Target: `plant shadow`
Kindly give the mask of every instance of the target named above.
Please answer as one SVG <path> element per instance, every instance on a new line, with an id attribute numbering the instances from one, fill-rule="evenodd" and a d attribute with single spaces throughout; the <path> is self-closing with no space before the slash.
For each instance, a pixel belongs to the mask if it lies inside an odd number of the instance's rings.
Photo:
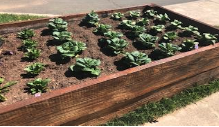
<path id="1" fill-rule="evenodd" d="M 90 74 L 82 72 L 74 72 L 69 69 L 65 72 L 65 76 L 68 77 L 74 77 L 78 79 L 79 80 L 80 80 L 88 78 L 97 77 Z"/>
<path id="2" fill-rule="evenodd" d="M 123 58 L 120 60 L 118 60 L 114 62 L 114 64 L 117 68 L 118 71 L 122 71 L 128 69 L 129 67 L 125 64 L 124 63 L 124 59 Z"/>
<path id="3" fill-rule="evenodd" d="M 31 78 L 33 78 L 37 76 L 37 74 L 35 75 L 30 74 L 26 73 L 24 74 L 19 75 L 24 79 Z"/>
<path id="4" fill-rule="evenodd" d="M 55 54 L 53 54 L 49 56 L 49 58 L 51 61 L 56 63 L 56 65 L 65 64 L 69 62 L 70 62 L 70 58 L 68 57 L 64 59 L 63 59 L 59 53 Z"/>
<path id="5" fill-rule="evenodd" d="M 149 59 L 150 58 L 153 60 L 159 60 L 165 58 L 166 58 L 163 54 L 159 49 L 157 49 L 153 50 L 149 55 Z"/>
<path id="6" fill-rule="evenodd" d="M 48 46 L 58 46 L 64 43 L 62 42 L 54 39 L 52 40 L 48 40 L 46 44 Z"/>
<path id="7" fill-rule="evenodd" d="M 42 29 L 41 36 L 47 36 L 52 35 L 52 31 L 48 29 L 44 29 L 43 31 Z"/>

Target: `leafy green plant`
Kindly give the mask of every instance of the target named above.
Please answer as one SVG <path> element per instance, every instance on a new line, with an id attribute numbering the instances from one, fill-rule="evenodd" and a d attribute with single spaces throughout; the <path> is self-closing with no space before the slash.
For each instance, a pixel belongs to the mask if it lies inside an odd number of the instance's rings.
<path id="1" fill-rule="evenodd" d="M 47 92 L 48 86 L 49 81 L 50 83 L 50 79 L 45 79 L 37 78 L 39 79 L 35 79 L 34 81 L 27 83 L 27 85 L 28 89 L 31 94 L 42 93 L 43 93 Z"/>
<path id="2" fill-rule="evenodd" d="M 151 26 L 151 32 L 153 33 L 157 33 L 162 32 L 165 27 L 164 25 L 158 25 L 154 26 Z"/>
<path id="3" fill-rule="evenodd" d="M 31 29 L 26 29 L 22 30 L 22 31 L 18 33 L 18 38 L 23 39 L 24 40 L 29 39 L 35 36 L 35 34 L 33 30 Z"/>
<path id="4" fill-rule="evenodd" d="M 172 21 L 169 27 L 173 29 L 182 28 L 181 24 L 182 26 L 182 22 L 178 20 L 174 19 L 176 20 Z"/>
<path id="5" fill-rule="evenodd" d="M 140 35 L 140 34 L 145 32 L 146 31 L 145 27 L 136 25 L 134 26 L 133 26 L 131 30 L 132 36 L 135 36 L 136 37 Z"/>
<path id="6" fill-rule="evenodd" d="M 162 43 L 158 45 L 160 46 L 159 47 L 162 54 L 167 57 L 175 55 L 176 52 L 182 49 L 178 46 L 171 43 Z"/>
<path id="7" fill-rule="evenodd" d="M 144 46 L 148 48 L 154 48 L 155 47 L 155 43 L 159 38 L 155 36 L 149 35 L 151 34 L 142 33 L 141 35 L 140 33 L 138 40 L 137 38 L 137 42 L 138 42 Z"/>
<path id="8" fill-rule="evenodd" d="M 138 11 L 131 11 L 130 10 L 129 15 L 131 18 L 135 18 L 140 17 L 140 14 L 142 14 Z"/>
<path id="9" fill-rule="evenodd" d="M 162 22 L 166 22 L 170 20 L 169 16 L 165 13 L 166 14 L 158 14 L 156 17 L 158 21 Z"/>
<path id="10" fill-rule="evenodd" d="M 149 18 L 153 18 L 157 15 L 157 11 L 152 10 L 148 10 L 144 12 L 144 15 Z"/>
<path id="11" fill-rule="evenodd" d="M 22 44 L 23 42 L 23 47 L 26 51 L 28 49 L 35 48 L 37 46 L 38 42 L 30 39 L 26 39 L 28 40 L 23 40 Z"/>
<path id="12" fill-rule="evenodd" d="M 164 40 L 169 42 L 175 39 L 176 37 L 177 39 L 177 35 L 176 32 L 172 31 L 174 32 L 168 32 L 164 34 L 163 38 Z"/>
<path id="13" fill-rule="evenodd" d="M 58 51 L 61 55 L 64 60 L 66 57 L 74 57 L 79 53 L 87 48 L 85 43 L 77 41 L 72 41 L 74 40 L 63 43 L 61 46 L 57 46 L 57 49 Z"/>
<path id="14" fill-rule="evenodd" d="M 26 67 L 24 70 L 27 71 L 28 74 L 34 75 L 38 75 L 45 67 L 45 65 L 41 63 L 35 62 L 37 63 L 34 63 Z"/>
<path id="15" fill-rule="evenodd" d="M 114 31 L 109 31 L 105 33 L 104 32 L 104 36 L 109 38 L 110 39 L 116 38 L 120 38 L 124 35 L 122 33 Z"/>
<path id="16" fill-rule="evenodd" d="M 194 40 L 187 39 L 184 41 L 183 42 L 180 46 L 181 47 L 181 51 L 190 51 L 194 49 L 195 49 L 195 45 L 199 43 Z"/>
<path id="17" fill-rule="evenodd" d="M 114 39 L 107 40 L 108 46 L 107 47 L 112 50 L 114 54 L 118 54 L 122 53 L 125 47 L 127 47 L 128 43 L 128 42 L 123 39 L 116 38 L 112 38 Z"/>
<path id="18" fill-rule="evenodd" d="M 111 25 L 99 24 L 98 23 L 96 30 L 95 28 L 93 32 L 96 33 L 102 34 L 102 35 L 110 30 L 112 26 Z"/>
<path id="19" fill-rule="evenodd" d="M 88 24 L 89 25 L 96 26 L 97 25 L 99 20 L 101 19 L 98 18 L 98 14 L 96 13 L 92 10 L 89 14 L 88 13 L 82 21 L 84 23 Z"/>
<path id="20" fill-rule="evenodd" d="M 16 84 L 18 82 L 14 81 L 11 81 L 13 82 L 7 82 L 4 86 L 0 87 L 0 102 L 6 101 L 6 98 L 3 94 L 8 92 L 10 87 Z M 0 78 L 0 85 L 4 82 L 4 78 Z"/>
<path id="21" fill-rule="evenodd" d="M 129 67 L 133 67 L 143 65 L 152 61 L 150 60 L 152 59 L 148 58 L 148 56 L 144 53 L 142 53 L 138 51 L 133 51 L 135 52 L 127 53 L 129 52 L 125 53 L 125 57 L 123 59 L 125 64 L 129 66 Z"/>
<path id="22" fill-rule="evenodd" d="M 111 15 L 111 17 L 112 19 L 117 20 L 121 20 L 122 18 L 123 16 L 124 18 L 124 14 L 120 12 L 117 12 Z"/>
<path id="23" fill-rule="evenodd" d="M 130 30 L 131 29 L 136 25 L 136 22 L 134 22 L 131 20 L 123 20 L 120 24 L 120 25 L 122 28 Z"/>
<path id="24" fill-rule="evenodd" d="M 25 57 L 31 60 L 33 60 L 39 57 L 41 52 L 41 50 L 34 48 L 29 48 L 31 49 L 27 49 L 27 51 L 24 55 Z"/>
<path id="25" fill-rule="evenodd" d="M 48 27 L 52 32 L 59 31 L 59 32 L 63 31 L 67 31 L 68 25 L 68 23 L 61 18 L 53 18 L 55 19 L 50 19 L 49 22 Z"/>
<path id="26" fill-rule="evenodd" d="M 57 31 L 55 32 L 53 32 L 53 37 L 54 39 L 59 41 L 62 42 L 68 41 L 72 40 L 72 33 L 67 31 L 60 31 L 62 32 Z"/>
<path id="27" fill-rule="evenodd" d="M 203 33 L 203 35 L 199 36 L 198 39 L 200 43 L 200 45 L 205 46 L 209 45 L 214 44 L 218 41 L 217 37 L 209 33 Z"/>
<path id="28" fill-rule="evenodd" d="M 71 66 L 70 65 L 70 70 L 74 72 L 84 72 L 88 74 L 90 74 L 96 76 L 100 75 L 101 71 L 98 67 L 101 63 L 101 61 L 99 60 L 86 57 L 84 58 L 77 58 L 76 60 L 76 64 Z"/>
<path id="29" fill-rule="evenodd" d="M 145 18 L 141 18 L 140 20 L 139 18 L 136 24 L 140 26 L 144 26 L 149 24 L 149 19 Z"/>
<path id="30" fill-rule="evenodd" d="M 191 25 L 187 27 L 182 27 L 181 29 L 183 30 L 183 34 L 187 36 L 196 35 L 198 35 L 199 37 L 200 33 L 198 32 L 198 28 Z"/>

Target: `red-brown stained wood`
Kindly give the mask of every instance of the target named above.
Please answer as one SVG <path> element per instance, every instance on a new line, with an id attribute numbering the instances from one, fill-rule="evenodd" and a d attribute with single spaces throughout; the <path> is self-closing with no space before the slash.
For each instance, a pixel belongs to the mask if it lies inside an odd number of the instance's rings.
<path id="1" fill-rule="evenodd" d="M 188 87 L 197 82 L 201 82 L 203 83 L 211 79 L 217 78 L 219 73 L 219 44 L 216 44 L 181 54 L 168 58 L 150 63 L 142 66 L 133 68 L 107 76 L 98 78 L 82 84 L 53 91 L 37 98 L 33 98 L 0 108 L 0 125 L 76 125 L 97 125 L 115 117 L 116 115 L 120 116 L 125 113 L 136 108 L 141 105 L 151 101 L 159 100 L 163 97 L 170 96 Z M 37 24 L 40 26 L 44 23 L 48 21 L 48 19 L 41 20 L 11 24 L 16 28 L 9 27 L 9 24 L 0 26 L 1 29 L 6 29 L 1 31 L 2 33 L 11 31 L 15 31 L 21 27 L 26 27 L 26 25 Z M 214 33 L 218 32 L 218 30 L 202 23 L 199 23 L 191 19 L 186 19 L 182 16 L 155 5 L 152 6 L 170 13 L 170 16 L 174 16 L 185 21 L 187 21 L 198 24 L 202 31 L 210 31 Z M 78 14 L 80 15 L 66 16 L 66 19 L 83 16 L 85 14 Z M 143 8 L 143 6 L 134 8 L 124 9 L 119 11 L 124 11 Z M 112 12 L 112 11 L 103 11 L 102 14 Z"/>

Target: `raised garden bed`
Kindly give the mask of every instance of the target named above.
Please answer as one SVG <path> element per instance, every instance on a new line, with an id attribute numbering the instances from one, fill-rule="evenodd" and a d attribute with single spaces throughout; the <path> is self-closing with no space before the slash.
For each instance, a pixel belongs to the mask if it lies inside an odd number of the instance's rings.
<path id="1" fill-rule="evenodd" d="M 178 35 L 171 43 L 179 46 L 184 40 L 188 39 L 192 40 L 205 33 L 218 34 L 219 30 L 208 25 L 194 20 L 158 6 L 156 5 L 145 5 L 136 7 L 114 10 L 97 12 L 100 19 L 99 23 L 107 24 L 112 26 L 112 30 L 123 33 L 122 39 L 126 40 L 129 44 L 122 52 L 126 52 L 139 51 L 148 54 L 153 62 L 141 66 L 129 68 L 121 60 L 125 56 L 121 54 L 115 55 L 108 47 L 106 41 L 100 41 L 105 36 L 92 33 L 96 27 L 87 27 L 86 24 L 80 24 L 86 14 L 73 15 L 60 17 L 68 21 L 68 31 L 72 33 L 73 40 L 85 42 L 87 49 L 78 54 L 78 58 L 89 57 L 96 59 L 100 59 L 101 63 L 99 67 L 101 72 L 98 77 L 88 76 L 81 73 L 74 73 L 68 68 L 77 62 L 74 57 L 69 59 L 61 59 L 60 55 L 57 51 L 56 46 L 61 45 L 58 41 L 54 41 L 47 27 L 44 26 L 48 24 L 49 19 L 43 19 L 17 23 L 0 25 L 0 32 L 5 39 L 5 43 L 1 47 L 2 53 L 1 57 L 0 76 L 7 81 L 17 81 L 17 84 L 10 87 L 9 92 L 3 95 L 8 99 L 4 102 L 0 103 L 0 125 L 97 125 L 128 112 L 150 101 L 155 101 L 165 97 L 170 96 L 196 83 L 203 83 L 213 79 L 217 78 L 218 74 L 219 58 L 218 59 L 219 47 L 217 43 L 212 45 L 205 42 L 199 42 L 199 49 L 196 44 L 192 46 L 192 51 L 185 52 L 179 49 L 171 54 L 166 54 L 158 52 L 154 53 L 154 49 L 160 49 L 159 44 L 164 41 L 167 43 L 163 37 L 165 33 L 173 31 Z M 142 13 L 151 9 L 155 10 L 160 14 L 167 13 L 171 20 L 164 23 L 149 17 L 149 25 L 144 26 L 148 31 L 144 31 L 160 38 L 155 43 L 155 48 L 150 48 L 140 45 L 137 40 L 140 40 L 129 30 L 134 28 L 125 29 L 117 26 L 123 21 L 110 19 L 110 16 L 115 12 L 121 12 L 125 14 L 122 20 L 129 19 L 127 12 L 131 10 L 139 11 Z M 20 47 L 22 46 L 22 40 L 17 37 L 17 32 L 27 28 L 34 28 L 35 35 L 32 39 L 38 42 L 37 49 L 41 49 L 41 55 L 36 60 L 30 61 L 27 59 L 22 59 L 24 54 Z M 35 97 L 26 90 L 26 84 L 37 78 L 49 78 L 48 91 L 39 97 Z M 36 76 L 27 75 L 23 69 L 34 62 L 40 62 L 46 65 L 44 70 Z M 199 29 L 200 35 L 192 31 L 192 36 L 186 36 L 182 34 L 189 25 L 195 26 Z M 161 33 L 150 32 L 151 26 L 161 24 L 165 26 Z M 184 23 L 176 29 L 169 28 L 174 18 Z M 131 20 L 136 22 L 144 16 L 139 17 Z M 14 53 L 11 56 L 10 50 Z M 219 41 L 216 38 L 215 42 Z"/>

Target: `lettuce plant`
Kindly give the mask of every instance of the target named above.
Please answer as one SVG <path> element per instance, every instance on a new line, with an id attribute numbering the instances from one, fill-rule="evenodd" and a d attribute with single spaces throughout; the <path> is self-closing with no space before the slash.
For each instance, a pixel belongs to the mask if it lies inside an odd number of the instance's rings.
<path id="1" fill-rule="evenodd" d="M 154 26 L 151 26 L 151 32 L 156 34 L 162 32 L 164 30 L 165 26 L 163 25 L 158 25 Z"/>
<path id="2" fill-rule="evenodd" d="M 134 18 L 140 17 L 140 14 L 142 14 L 138 11 L 130 11 L 129 14 L 130 17 L 136 19 Z"/>
<path id="3" fill-rule="evenodd" d="M 31 49 L 27 49 L 27 51 L 24 55 L 25 57 L 31 60 L 33 60 L 39 57 L 41 52 L 41 50 L 34 48 L 29 48 Z"/>
<path id="4" fill-rule="evenodd" d="M 183 42 L 180 46 L 181 47 L 181 51 L 190 51 L 194 49 L 195 49 L 195 45 L 199 43 L 194 40 L 187 39 L 184 41 Z"/>
<path id="5" fill-rule="evenodd" d="M 68 41 L 72 40 L 72 33 L 67 31 L 60 31 L 62 32 L 57 31 L 55 32 L 53 32 L 53 37 L 54 39 L 59 41 L 62 42 Z"/>
<path id="6" fill-rule="evenodd" d="M 87 48 L 85 43 L 77 41 L 70 41 L 63 43 L 61 46 L 57 46 L 57 49 L 58 51 L 61 55 L 64 60 L 66 57 L 74 57 L 79 53 L 86 49 Z"/>
<path id="7" fill-rule="evenodd" d="M 178 20 L 174 19 L 176 20 L 172 21 L 169 27 L 173 29 L 182 28 L 181 24 L 182 26 L 182 22 Z"/>
<path id="8" fill-rule="evenodd" d="M 144 46 L 148 48 L 154 48 L 155 47 L 155 43 L 159 38 L 155 36 L 150 35 L 150 34 L 149 34 L 144 33 L 140 34 L 138 39 L 137 42 L 138 42 Z"/>
<path id="9" fill-rule="evenodd" d="M 88 24 L 89 25 L 96 26 L 97 25 L 99 20 L 100 20 L 97 13 L 96 13 L 92 10 L 89 14 L 88 13 L 82 21 L 84 23 Z"/>
<path id="10" fill-rule="evenodd" d="M 144 15 L 149 18 L 153 18 L 157 15 L 157 11 L 152 10 L 148 10 L 144 12 Z"/>
<path id="11" fill-rule="evenodd" d="M 136 22 L 134 22 L 131 20 L 123 20 L 120 24 L 120 25 L 122 28 L 130 30 L 131 29 L 136 25 Z"/>
<path id="12" fill-rule="evenodd" d="M 23 47 L 25 50 L 33 48 L 37 48 L 36 47 L 38 43 L 39 42 L 29 39 L 25 40 L 23 40 L 22 43 L 23 43 Z"/>
<path id="13" fill-rule="evenodd" d="M 98 23 L 96 30 L 95 28 L 93 32 L 96 33 L 102 34 L 102 35 L 110 30 L 112 26 L 111 25 L 99 24 Z"/>
<path id="14" fill-rule="evenodd" d="M 129 67 L 133 67 L 143 65 L 152 61 L 150 60 L 152 59 L 148 58 L 148 56 L 144 53 L 142 53 L 138 51 L 133 51 L 135 52 L 127 53 L 129 52 L 125 53 L 125 55 L 123 59 L 125 64 L 129 66 Z"/>
<path id="15" fill-rule="evenodd" d="M 4 86 L 0 87 L 0 102 L 6 101 L 6 99 L 4 95 L 3 94 L 8 92 L 10 87 L 16 84 L 18 82 L 15 81 L 11 81 L 13 82 L 7 82 Z M 0 85 L 4 82 L 4 78 L 0 78 Z"/>
<path id="16" fill-rule="evenodd" d="M 199 37 L 200 33 L 198 32 L 198 28 L 191 25 L 190 26 L 182 28 L 181 29 L 183 30 L 183 34 L 187 36 L 196 35 L 198 35 Z"/>
<path id="17" fill-rule="evenodd" d="M 199 36 L 198 39 L 200 43 L 200 45 L 205 46 L 213 44 L 215 44 L 217 41 L 218 40 L 217 37 L 209 33 L 203 33 L 203 35 Z"/>
<path id="18" fill-rule="evenodd" d="M 101 63 L 101 61 L 97 59 L 94 59 L 86 57 L 84 58 L 77 58 L 76 60 L 76 64 L 71 66 L 70 65 L 70 70 L 74 72 L 82 72 L 96 76 L 99 76 L 101 72 L 101 71 L 98 67 Z"/>
<path id="19" fill-rule="evenodd" d="M 52 32 L 59 31 L 59 32 L 63 31 L 67 31 L 68 23 L 61 18 L 53 18 L 55 19 L 50 19 L 49 22 L 48 27 Z"/>
<path id="20" fill-rule="evenodd" d="M 128 42 L 123 39 L 116 38 L 112 38 L 114 39 L 107 40 L 108 46 L 107 47 L 112 50 L 114 54 L 118 54 L 122 53 L 125 47 L 127 47 L 128 43 Z"/>
<path id="21" fill-rule="evenodd" d="M 22 30 L 22 31 L 18 33 L 18 38 L 23 39 L 24 40 L 29 39 L 35 36 L 35 34 L 33 30 L 31 29 L 26 29 Z"/>
<path id="22" fill-rule="evenodd" d="M 37 63 L 34 63 L 26 67 L 24 70 L 27 71 L 28 74 L 34 75 L 38 75 L 45 67 L 45 65 L 41 63 L 35 62 Z"/>
<path id="23" fill-rule="evenodd" d="M 124 35 L 122 33 L 114 31 L 109 31 L 105 33 L 104 32 L 104 36 L 109 38 L 110 39 L 116 38 L 120 38 Z"/>
<path id="24" fill-rule="evenodd" d="M 175 55 L 176 52 L 182 49 L 178 46 L 171 43 L 162 43 L 158 45 L 160 46 L 159 47 L 162 54 L 167 57 Z"/>
<path id="25" fill-rule="evenodd" d="M 47 92 L 48 86 L 49 81 L 50 83 L 50 79 L 45 79 L 37 78 L 39 79 L 35 79 L 34 81 L 27 83 L 27 87 L 28 87 L 30 93 L 33 94 L 39 93 L 43 93 Z"/>
<path id="26" fill-rule="evenodd" d="M 159 14 L 156 16 L 157 20 L 163 23 L 164 23 L 170 20 L 169 16 L 165 13 L 166 14 Z"/>
<path id="27" fill-rule="evenodd" d="M 164 40 L 169 42 L 175 39 L 176 37 L 177 39 L 177 35 L 176 32 L 172 31 L 174 32 L 168 32 L 164 34 L 163 38 Z"/>
<path id="28" fill-rule="evenodd" d="M 111 17 L 112 19 L 117 20 L 121 20 L 122 18 L 123 16 L 124 18 L 124 14 L 120 12 L 117 12 L 111 15 Z"/>
<path id="29" fill-rule="evenodd" d="M 138 20 L 136 24 L 140 26 L 144 26 L 149 24 L 149 19 L 145 18 L 142 18 Z"/>
<path id="30" fill-rule="evenodd" d="M 146 31 L 145 27 L 136 25 L 132 27 L 131 31 L 132 35 L 136 37 L 140 35 L 138 34 L 144 33 Z"/>

